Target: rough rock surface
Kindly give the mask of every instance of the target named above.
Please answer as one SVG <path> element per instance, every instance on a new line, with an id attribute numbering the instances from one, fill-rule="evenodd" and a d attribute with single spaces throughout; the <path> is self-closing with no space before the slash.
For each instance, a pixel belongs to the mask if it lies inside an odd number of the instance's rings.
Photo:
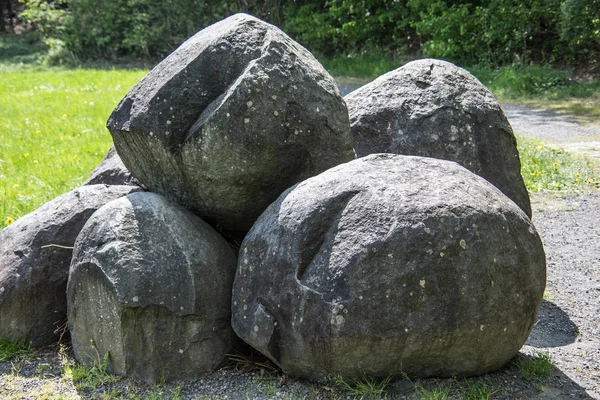
<path id="1" fill-rule="evenodd" d="M 525 342 L 534 324 L 545 286 L 545 259 L 542 243 L 529 218 L 494 186 L 455 163 L 443 160 L 378 153 L 331 169 L 288 190 L 263 213 L 246 237 L 241 247 L 233 293 L 233 328 L 240 337 L 276 362 L 285 372 L 302 377 L 317 378 L 338 374 L 351 377 L 365 375 L 384 376 L 404 372 L 416 377 L 482 374 L 499 368 L 511 359 Z"/>
<path id="2" fill-rule="evenodd" d="M 235 270 L 236 258 L 228 243 L 207 224 L 192 213 L 156 194 L 147 192 L 133 194 L 110 203 L 94 213 L 80 233 L 75 245 L 67 289 L 69 326 L 71 333 L 74 353 L 78 361 L 89 364 L 104 354 L 109 353 L 108 371 L 153 383 L 165 380 L 192 378 L 222 365 L 226 354 L 231 350 L 235 336 L 230 326 L 231 307 L 231 290 Z"/>
<path id="3" fill-rule="evenodd" d="M 231 231 L 244 231 L 249 229 L 260 213 L 286 189 L 295 183 L 354 158 L 351 141 L 347 109 L 334 80 L 310 53 L 277 28 L 245 14 L 236 14 L 201 31 L 187 41 L 156 67 L 132 89 L 116 108 L 107 123 L 119 154 L 131 173 L 153 192 L 160 193 L 192 210 L 205 220 Z"/>
<path id="4" fill-rule="evenodd" d="M 53 332 L 66 320 L 66 297 L 65 293 L 73 245 L 79 232 L 89 217 L 105 203 L 141 189 L 130 186 L 117 186 L 92 185 L 81 187 L 52 200 L 33 212 L 22 217 L 0 232 L 0 340 L 19 341 L 25 339 L 35 347 L 47 345 L 56 342 L 59 336 Z"/>
<path id="5" fill-rule="evenodd" d="M 389 153 L 437 158 L 454 161 L 486 179 L 497 187 L 531 217 L 530 200 L 520 172 L 520 161 L 513 131 L 497 101 L 488 89 L 467 71 L 450 63 L 438 60 L 426 59 L 409 63 L 380 77 L 371 83 L 345 96 L 349 111 L 354 148 L 358 157 L 376 153 Z"/>
<path id="6" fill-rule="evenodd" d="M 109 150 L 105 158 L 92 172 L 88 179 L 84 184 L 85 185 L 101 184 L 112 185 L 134 185 L 134 179 L 123 163 L 113 145 Z"/>

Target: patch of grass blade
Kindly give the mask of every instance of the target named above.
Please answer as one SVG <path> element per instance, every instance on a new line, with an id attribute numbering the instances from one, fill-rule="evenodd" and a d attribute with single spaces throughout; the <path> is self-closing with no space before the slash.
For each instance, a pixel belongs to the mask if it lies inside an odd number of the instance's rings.
<path id="1" fill-rule="evenodd" d="M 87 389 L 94 389 L 100 386 L 116 382 L 121 378 L 108 374 L 107 369 L 109 357 L 108 351 L 101 360 L 95 361 L 91 368 L 81 365 L 70 363 L 66 355 L 66 349 L 61 345 L 61 356 L 63 367 L 63 376 L 68 379 L 72 380 L 78 390 Z"/>
<path id="2" fill-rule="evenodd" d="M 589 191 L 600 187 L 600 167 L 589 159 L 570 154 L 561 149 L 550 147 L 540 141 L 517 135 L 518 146 L 521 162 L 521 172 L 528 192 L 542 192 L 547 191 L 568 193 Z"/>
<path id="3" fill-rule="evenodd" d="M 355 396 L 372 397 L 381 396 L 386 393 L 386 389 L 393 378 L 390 376 L 385 378 L 369 377 L 364 375 L 360 378 L 356 379 L 346 379 L 341 376 L 334 377 L 334 382 L 337 387 Z"/>
<path id="4" fill-rule="evenodd" d="M 445 387 L 440 386 L 433 389 L 427 389 L 422 386 L 418 384 L 415 386 L 415 390 L 422 400 L 445 400 L 449 398 L 450 393 L 450 389 Z"/>
<path id="5" fill-rule="evenodd" d="M 479 381 L 473 384 L 469 384 L 466 380 L 467 390 L 461 394 L 461 400 L 491 400 L 494 396 L 497 391 L 490 388 L 483 382 Z"/>
<path id="6" fill-rule="evenodd" d="M 519 366 L 523 379 L 527 381 L 539 381 L 545 379 L 549 374 L 553 366 L 553 361 L 551 355 L 548 353 L 538 353 L 532 357 L 522 357 L 519 361 Z"/>
<path id="7" fill-rule="evenodd" d="M 33 353 L 30 347 L 27 343 L 25 339 L 19 341 L 13 342 L 0 339 L 0 362 L 5 362 L 15 358 L 22 358 L 30 356 Z"/>

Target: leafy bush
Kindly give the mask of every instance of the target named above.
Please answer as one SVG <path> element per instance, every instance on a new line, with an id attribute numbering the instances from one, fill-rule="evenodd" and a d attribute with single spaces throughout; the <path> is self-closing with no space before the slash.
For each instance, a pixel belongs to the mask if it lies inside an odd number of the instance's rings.
<path id="1" fill-rule="evenodd" d="M 570 50 L 569 57 L 574 59 L 578 56 L 582 56 L 597 64 L 597 57 L 600 53 L 600 0 L 566 0 L 562 3 L 561 10 L 560 33 L 563 40 L 568 43 Z"/>

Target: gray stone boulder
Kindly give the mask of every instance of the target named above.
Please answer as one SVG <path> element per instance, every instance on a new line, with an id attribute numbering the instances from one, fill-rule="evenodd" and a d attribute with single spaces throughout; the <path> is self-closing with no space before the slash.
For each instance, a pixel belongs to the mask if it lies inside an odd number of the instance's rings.
<path id="1" fill-rule="evenodd" d="M 85 185 L 103 184 L 110 185 L 135 185 L 133 176 L 131 174 L 127 169 L 120 158 L 113 145 L 109 150 L 106 157 L 92 172 L 84 184 Z"/>
<path id="2" fill-rule="evenodd" d="M 236 277 L 233 290 L 233 328 L 241 338 L 277 363 L 286 373 L 313 379 L 339 374 L 346 377 L 375 376 L 385 377 L 403 372 L 413 377 L 478 375 L 498 369 L 511 359 L 524 344 L 534 324 L 545 286 L 545 257 L 541 240 L 530 220 L 518 207 L 490 183 L 453 162 L 435 159 L 378 153 L 331 169 L 286 191 L 261 216 L 246 237 L 240 250 Z"/>
<path id="3" fill-rule="evenodd" d="M 159 193 L 191 210 L 208 222 L 230 231 L 247 231 L 265 208 L 291 185 L 354 158 L 351 141 L 347 109 L 334 80 L 310 53 L 275 27 L 246 14 L 236 14 L 201 31 L 188 40 L 158 65 L 131 90 L 115 109 L 107 123 L 117 150 L 124 163 L 134 176 L 151 191 Z"/>
<path id="4" fill-rule="evenodd" d="M 236 258 L 228 243 L 207 224 L 192 213 L 156 194 L 136 193 L 108 204 L 93 214 L 76 240 L 67 289 L 69 326 L 75 356 L 78 361 L 89 365 L 108 354 L 108 371 L 152 383 L 168 380 L 193 378 L 222 365 L 236 338 L 230 325 L 231 311 L 231 289 L 235 272 Z"/>
<path id="5" fill-rule="evenodd" d="M 380 77 L 371 83 L 345 96 L 349 111 L 354 148 L 358 157 L 376 153 L 389 153 L 437 158 L 455 161 L 493 184 L 512 200 L 531 218 L 531 209 L 529 197 L 520 172 L 520 160 L 513 131 L 499 104 L 489 90 L 467 71 L 450 63 L 438 60 L 426 59 L 409 63 Z"/>
<path id="6" fill-rule="evenodd" d="M 73 246 L 79 232 L 89 217 L 105 203 L 141 189 L 137 187 L 92 185 L 80 187 L 49 202 L 0 231 L 0 339 L 11 341 L 20 341 L 24 339 L 34 347 L 55 343 L 60 337 L 55 332 L 66 320 L 66 288 Z"/>

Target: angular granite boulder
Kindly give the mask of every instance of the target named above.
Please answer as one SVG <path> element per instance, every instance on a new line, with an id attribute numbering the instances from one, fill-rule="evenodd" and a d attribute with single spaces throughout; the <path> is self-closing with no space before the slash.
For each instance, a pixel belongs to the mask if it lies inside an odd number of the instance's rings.
<path id="1" fill-rule="evenodd" d="M 28 343 L 35 347 L 51 344 L 59 340 L 59 334 L 55 333 L 58 327 L 66 321 L 66 288 L 73 247 L 77 236 L 87 220 L 95 211 L 108 202 L 141 189 L 134 186 L 119 186 L 91 185 L 81 187 L 65 194 L 49 202 L 0 231 L 0 339 L 11 341 L 19 341 L 26 339 Z"/>
<path id="2" fill-rule="evenodd" d="M 230 231 L 247 231 L 266 207 L 291 185 L 353 158 L 347 109 L 334 80 L 310 53 L 276 27 L 245 14 L 236 14 L 201 31 L 188 40 L 158 65 L 131 90 L 115 109 L 107 123 L 117 150 L 124 163 L 134 176 L 151 191 L 159 193 L 191 210 L 208 222 Z"/>
<path id="3" fill-rule="evenodd" d="M 467 71 L 448 62 L 430 59 L 411 62 L 386 74 L 346 96 L 349 111 L 354 148 L 358 157 L 376 153 L 390 153 L 438 158 L 454 161 L 491 182 L 518 205 L 531 218 L 530 200 L 520 172 L 520 160 L 513 131 L 497 101 L 489 90 Z"/>
<path id="4" fill-rule="evenodd" d="M 109 355 L 107 368 L 109 372 L 153 383 L 165 380 L 194 378 L 223 364 L 235 341 L 235 337 L 230 324 L 231 289 L 235 270 L 236 258 L 228 243 L 207 224 L 190 212 L 159 195 L 147 192 L 133 194 L 108 204 L 93 214 L 77 238 L 71 266 L 67 292 L 68 302 L 68 319 L 75 356 L 78 361 L 92 365 L 100 356 Z"/>

